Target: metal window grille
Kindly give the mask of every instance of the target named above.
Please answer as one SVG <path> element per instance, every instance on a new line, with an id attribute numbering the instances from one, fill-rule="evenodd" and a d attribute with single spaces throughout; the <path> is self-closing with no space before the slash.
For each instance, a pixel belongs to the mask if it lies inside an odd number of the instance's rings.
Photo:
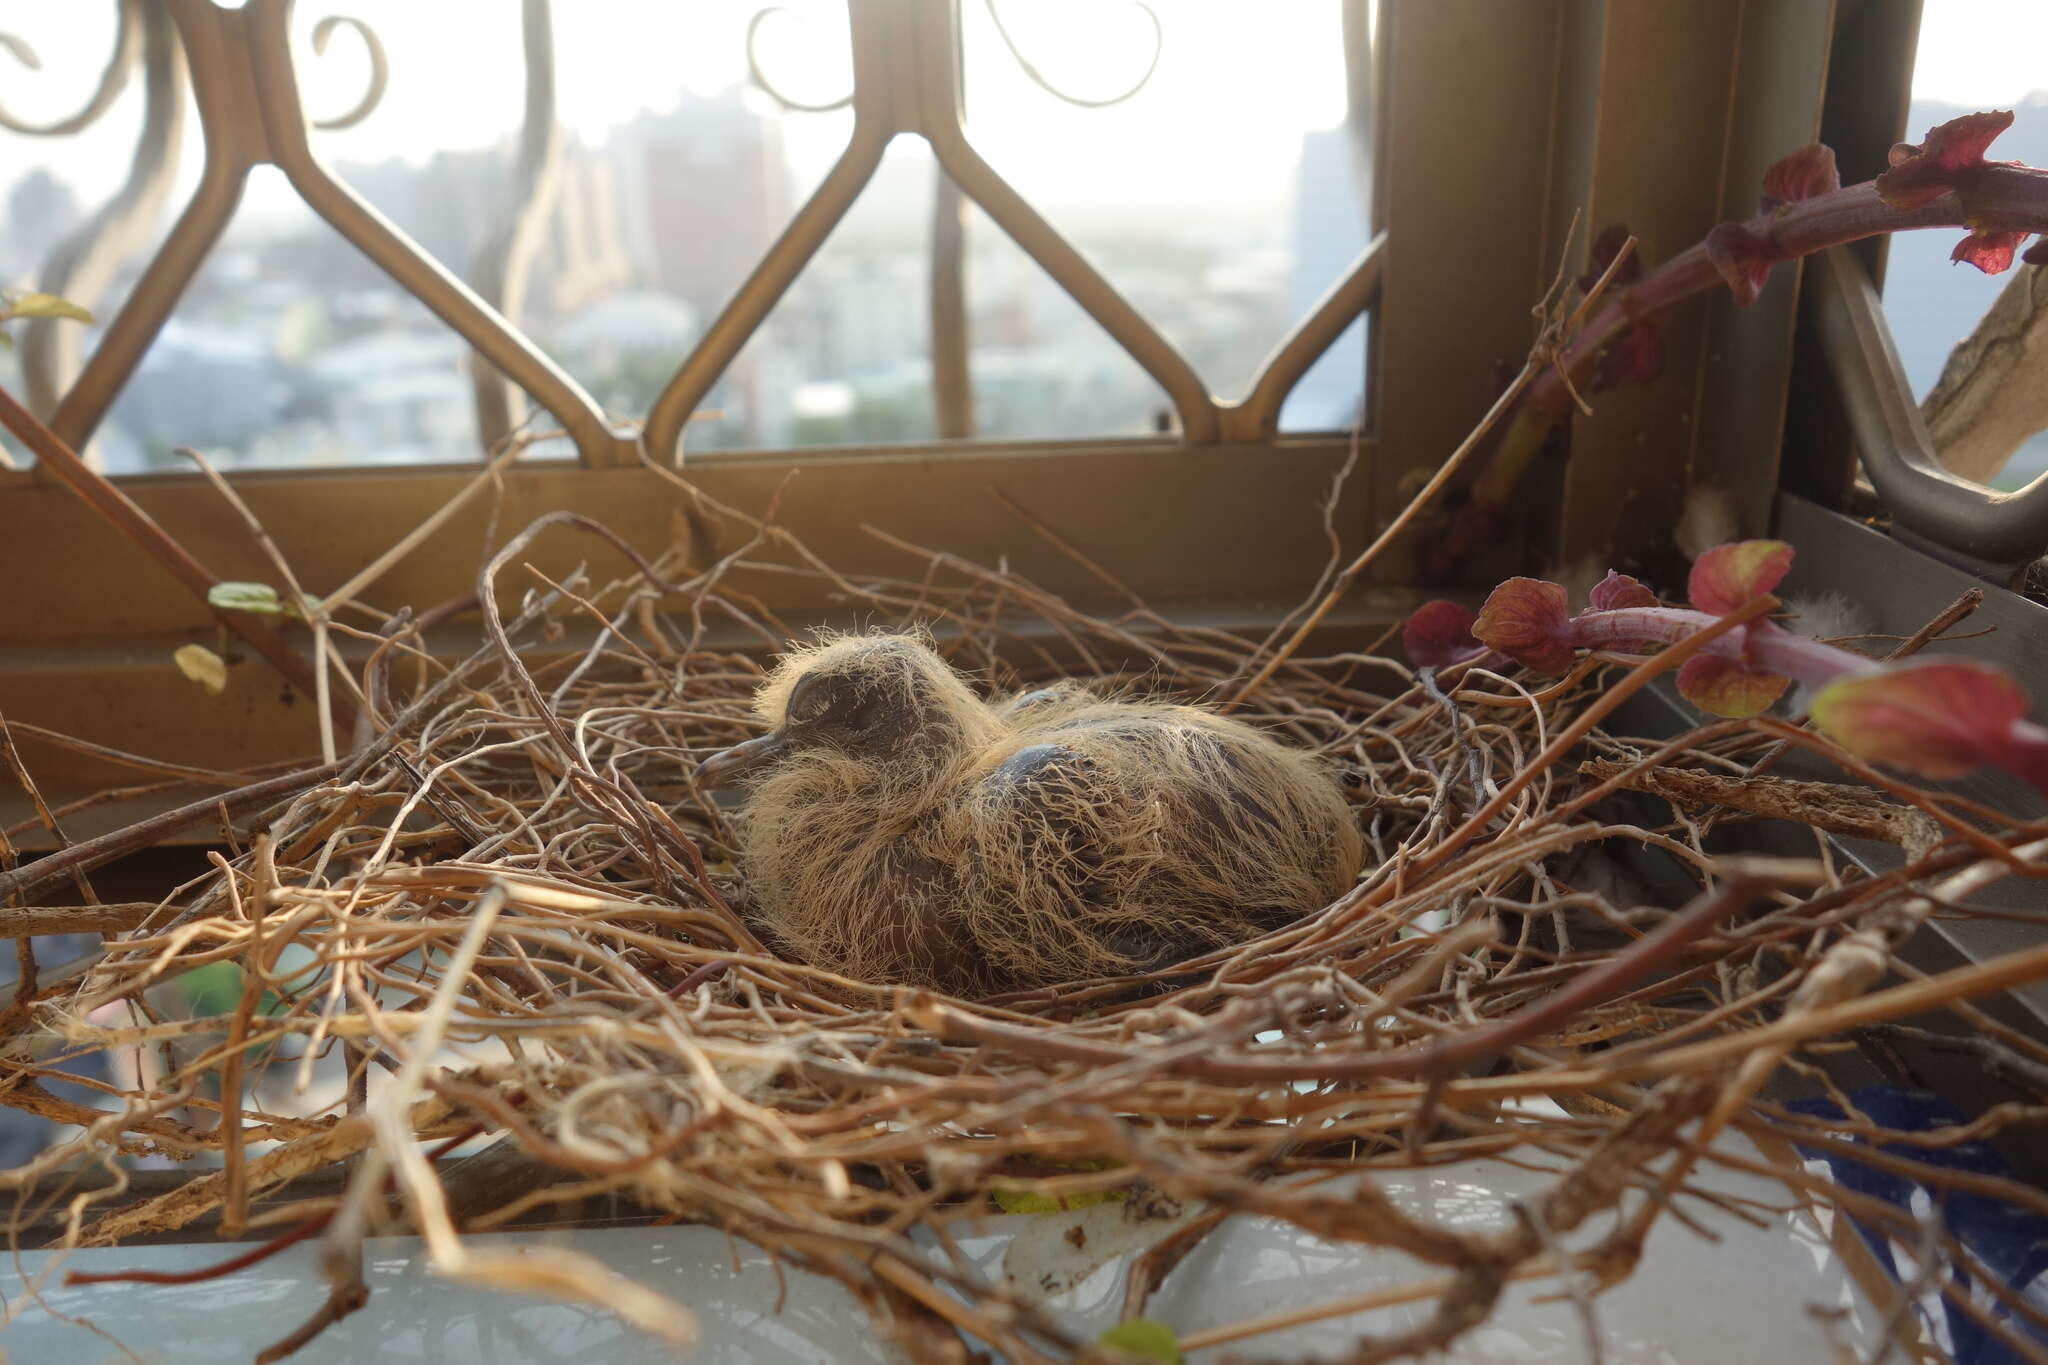
<path id="1" fill-rule="evenodd" d="M 315 52 L 346 27 L 368 45 L 372 79 L 357 106 L 329 121 L 308 119 L 291 34 L 292 0 L 254 0 L 235 10 L 204 0 L 122 0 L 117 47 L 89 104 L 72 118 L 38 129 L 7 119 L 15 132 L 72 133 L 99 115 L 138 65 L 147 91 L 144 127 L 127 186 L 46 269 L 41 288 L 91 305 L 167 198 L 188 89 L 198 111 L 205 151 L 201 182 L 91 356 L 80 362 L 76 330 L 38 321 L 27 326 L 23 356 L 30 403 L 75 448 L 90 439 L 234 215 L 252 169 L 276 165 L 305 204 L 473 347 L 478 433 L 491 448 L 521 424 L 527 400 L 546 410 L 591 468 L 634 464 L 642 448 L 658 459 L 674 458 L 687 422 L 873 177 L 891 139 L 907 133 L 925 139 L 938 161 L 941 195 L 933 248 L 930 316 L 933 387 L 941 437 L 972 435 L 959 206 L 973 201 L 1168 394 L 1180 440 L 1189 446 L 1264 439 L 1276 431 L 1282 403 L 1310 366 L 1374 300 L 1381 280 L 1381 241 L 1375 240 L 1273 351 L 1241 398 L 1220 400 L 1180 353 L 978 152 L 964 125 L 959 0 L 850 0 L 853 134 L 843 153 L 682 362 L 640 422 L 618 422 L 514 324 L 545 221 L 559 191 L 560 154 L 551 0 L 522 0 L 526 100 L 515 165 L 516 209 L 480 243 L 466 284 L 333 174 L 314 148 L 311 129 L 348 127 L 371 114 L 387 82 L 386 58 L 375 32 L 355 19 L 327 16 L 312 30 Z M 749 52 L 756 79 L 773 91 Z"/>

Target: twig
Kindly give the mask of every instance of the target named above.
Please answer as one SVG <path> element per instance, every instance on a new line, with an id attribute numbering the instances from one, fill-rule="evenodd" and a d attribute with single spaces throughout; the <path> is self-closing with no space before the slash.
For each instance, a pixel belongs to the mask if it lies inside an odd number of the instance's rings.
<path id="1" fill-rule="evenodd" d="M 1417 683 L 1432 700 L 1444 710 L 1449 723 L 1452 741 L 1458 755 L 1463 761 L 1466 782 L 1471 792 L 1472 804 L 1474 808 L 1485 799 L 1484 777 L 1485 767 L 1482 756 L 1466 737 L 1464 719 L 1451 697 L 1446 694 L 1438 683 L 1435 667 L 1422 667 L 1417 674 Z"/>
<path id="2" fill-rule="evenodd" d="M 0 938 L 17 938 L 84 933 L 113 934 L 133 929 L 148 919 L 159 907 L 155 902 L 0 908 Z"/>
<path id="3" fill-rule="evenodd" d="M 315 710 L 318 718 L 322 760 L 331 763 L 337 760 L 334 707 L 330 683 L 330 664 L 339 670 L 339 660 L 330 654 L 326 616 L 316 611 L 286 559 L 252 510 L 198 450 L 182 446 L 177 452 L 189 459 L 236 513 L 282 578 L 295 614 L 312 628 L 314 646 Z M 354 720 L 354 706 L 346 707 L 344 721 Z M 353 688 L 355 680 L 341 669 L 345 681 Z"/>
<path id="4" fill-rule="evenodd" d="M 237 817 L 258 811 L 319 784 L 339 771 L 342 764 L 326 764 L 276 776 L 167 811 L 106 835 L 73 844 L 10 872 L 0 873 L 0 900 L 16 897 L 27 899 L 65 876 L 94 869 L 114 859 L 154 845 L 183 830 L 218 817 L 224 811 Z"/>
<path id="5" fill-rule="evenodd" d="M 1987 1076 L 2005 1081 L 2041 1099 L 2048 1100 L 2048 1066 L 2022 1056 L 2008 1045 L 1990 1037 L 1949 1034 L 1901 1024 L 1878 1024 L 1865 1031 L 1883 1038 L 1918 1043 L 1934 1051 L 1975 1057 Z"/>
<path id="6" fill-rule="evenodd" d="M 1384 1078 L 1414 1079 L 1446 1074 L 1493 1056 L 1543 1032 L 1553 1024 L 1616 993 L 1675 959 L 1686 945 L 1753 900 L 1765 882 L 1760 864 L 1734 866 L 1722 888 L 1699 898 L 1617 956 L 1514 1015 L 1458 1034 L 1440 1035 L 1426 1043 L 1379 1050 L 1360 1056 L 1273 1060 L 1212 1049 L 1173 1060 L 1162 1059 L 1161 1070 L 1233 1085 L 1262 1085 L 1309 1079 L 1329 1082 Z M 1122 1052 L 1086 1043 L 1039 1038 L 1035 1031 L 981 1018 L 931 1000 L 911 1006 L 913 1017 L 949 1042 L 1008 1048 L 1019 1053 L 1103 1065 L 1122 1059 Z"/>
<path id="7" fill-rule="evenodd" d="M 1342 570 L 1322 598 L 1286 643 L 1273 653 L 1231 699 L 1231 706 L 1242 706 L 1294 654 L 1382 551 L 1411 525 L 1420 512 L 1448 482 L 1538 376 L 1557 364 L 1557 341 L 1547 328 L 1517 375 L 1472 430 L 1372 543 Z M 1565 334 L 1577 326 L 1593 303 L 1602 295 L 1632 251 L 1635 239 L 1631 237 L 1562 327 Z"/>
<path id="8" fill-rule="evenodd" d="M 284 1337 L 260 1351 L 255 1357 L 255 1365 L 272 1365 L 295 1354 L 313 1341 L 330 1326 L 366 1306 L 369 1300 L 369 1291 L 359 1275 L 330 1287 L 323 1304 L 313 1315 Z"/>
<path id="9" fill-rule="evenodd" d="M 1665 766 L 1638 768 L 1612 760 L 1589 760 L 1581 763 L 1577 771 L 1586 778 L 1665 798 L 1681 805 L 1713 804 L 1759 816 L 1795 821 L 1830 833 L 1898 844 L 1915 859 L 1928 853 L 1943 840 L 1940 827 L 1924 813 L 1882 797 L 1864 787 L 1753 776 L 1735 777 Z"/>
<path id="10" fill-rule="evenodd" d="M 1572 1260 L 1550 1228 L 1540 1207 L 1527 1201 L 1516 1201 L 1513 1206 L 1514 1213 L 1535 1233 L 1539 1242 L 1560 1271 L 1560 1277 L 1579 1317 L 1586 1342 L 1586 1358 L 1590 1365 L 1605 1365 L 1604 1343 L 1591 1293 L 1572 1264 Z"/>
<path id="11" fill-rule="evenodd" d="M 242 614 L 212 607 L 208 593 L 220 582 L 123 492 L 87 464 L 4 389 L 0 387 L 0 421 L 37 456 L 40 468 L 48 469 L 100 515 L 161 564 L 208 607 L 214 617 L 273 665 L 296 690 L 311 698 L 318 690 L 317 680 L 304 659 L 275 632 Z"/>

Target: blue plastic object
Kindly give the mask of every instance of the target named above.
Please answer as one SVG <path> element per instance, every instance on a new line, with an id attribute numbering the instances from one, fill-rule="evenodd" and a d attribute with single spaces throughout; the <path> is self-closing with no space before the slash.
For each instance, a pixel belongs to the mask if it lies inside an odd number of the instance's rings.
<path id="1" fill-rule="evenodd" d="M 1885 1201 L 1917 1219 L 1930 1207 L 1938 1212 L 1943 1230 L 1965 1247 L 1981 1268 L 2046 1310 L 2048 1303 L 2048 1218 L 1986 1195 L 1932 1187 L 1905 1174 L 1878 1169 L 1839 1152 L 1818 1150 L 1797 1144 L 1803 1157 L 1826 1167 L 1832 1180 L 1845 1189 Z M 1959 1365 L 2003 1365 L 2025 1359 L 1993 1336 L 1955 1301 L 1973 1293 L 1968 1273 L 1952 1266 L 1941 1299 L 1942 1323 L 1929 1323 Z M 1922 1091 L 1882 1086 L 1857 1090 L 1850 1100 L 1877 1124 L 1902 1132 L 1920 1132 L 1964 1124 L 1968 1118 L 1943 1097 Z M 1927 1165 L 2017 1180 L 2019 1176 L 1989 1143 L 1975 1141 L 1946 1148 L 1880 1143 L 1881 1151 Z M 2048 1346 L 2048 1331 L 1978 1290 L 1973 1297 L 1978 1307 L 2016 1336 Z M 1897 1262 L 1898 1238 L 1856 1219 L 1856 1228 L 1882 1267 L 1903 1283 L 1914 1273 Z M 1792 1111 L 1820 1119 L 1842 1119 L 1840 1107 L 1823 1097 L 1788 1103 Z"/>

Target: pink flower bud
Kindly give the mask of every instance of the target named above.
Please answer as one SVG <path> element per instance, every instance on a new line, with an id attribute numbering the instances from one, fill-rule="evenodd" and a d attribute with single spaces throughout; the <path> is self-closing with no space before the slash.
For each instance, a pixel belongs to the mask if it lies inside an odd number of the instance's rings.
<path id="1" fill-rule="evenodd" d="M 1762 212 L 1769 213 L 1788 205 L 1841 188 L 1841 180 L 1832 149 L 1821 143 L 1811 143 L 1782 158 L 1768 169 L 1763 180 Z"/>
<path id="2" fill-rule="evenodd" d="M 1662 319 L 1653 316 L 1627 328 L 1596 352 L 1588 390 L 1597 392 L 1650 383 L 1662 375 L 1665 361 Z"/>
<path id="3" fill-rule="evenodd" d="M 1635 578 L 1610 570 L 1606 576 L 1589 591 L 1589 604 L 1593 610 L 1616 610 L 1641 607 L 1655 607 L 1659 605 L 1656 595 Z"/>
<path id="4" fill-rule="evenodd" d="M 1626 225 L 1617 223 L 1609 226 L 1595 239 L 1588 252 L 1588 270 L 1574 281 L 1581 293 L 1589 293 L 1619 255 L 1621 249 L 1631 235 Z M 1640 252 L 1632 252 L 1629 258 L 1621 264 L 1609 286 L 1615 288 L 1624 287 L 1639 278 L 1644 271 Z"/>
<path id="5" fill-rule="evenodd" d="M 1893 209 L 1906 210 L 1923 206 L 1946 193 L 1960 192 L 1965 174 L 1986 163 L 1984 154 L 1990 143 L 2014 121 L 2013 111 L 1994 111 L 1964 115 L 1931 129 L 1924 144 L 1896 144 L 1889 153 L 1891 168 L 1876 179 L 1878 193 Z"/>
<path id="6" fill-rule="evenodd" d="M 1986 274 L 1999 274 L 2010 268 L 2017 250 L 2028 234 L 2022 231 L 1976 231 L 1960 241 L 1952 252 L 1951 262 L 1971 264 Z"/>
<path id="7" fill-rule="evenodd" d="M 1766 283 L 1771 267 L 1783 258 L 1782 253 L 1766 238 L 1744 224 L 1727 221 L 1710 230 L 1703 243 L 1709 259 L 1730 289 L 1738 305 L 1747 306 L 1755 302 Z"/>

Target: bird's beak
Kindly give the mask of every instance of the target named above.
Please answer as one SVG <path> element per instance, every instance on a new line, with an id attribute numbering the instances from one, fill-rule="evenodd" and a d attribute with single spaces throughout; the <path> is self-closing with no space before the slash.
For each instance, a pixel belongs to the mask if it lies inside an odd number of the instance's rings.
<path id="1" fill-rule="evenodd" d="M 771 732 L 712 754 L 699 765 L 693 777 L 699 786 L 712 790 L 731 786 L 739 777 L 773 760 L 784 751 L 785 741 L 779 732 Z"/>

